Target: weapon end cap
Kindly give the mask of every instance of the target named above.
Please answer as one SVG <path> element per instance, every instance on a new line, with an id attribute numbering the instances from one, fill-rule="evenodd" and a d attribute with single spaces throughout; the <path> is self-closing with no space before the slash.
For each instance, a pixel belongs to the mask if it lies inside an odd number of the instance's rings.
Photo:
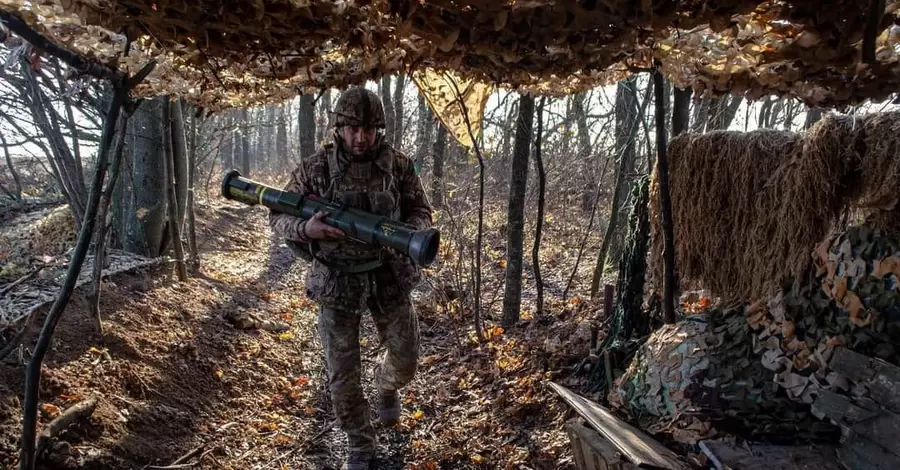
<path id="1" fill-rule="evenodd" d="M 233 200 L 228 189 L 229 188 L 231 179 L 242 176 L 238 169 L 231 169 L 225 173 L 222 181 L 221 192 L 222 197 L 228 200 Z"/>
<path id="2" fill-rule="evenodd" d="M 440 233 L 435 227 L 423 230 L 417 231 L 413 236 L 410 242 L 410 253 L 414 255 L 418 264 L 423 267 L 432 264 L 437 257 L 439 251 L 440 239 Z"/>

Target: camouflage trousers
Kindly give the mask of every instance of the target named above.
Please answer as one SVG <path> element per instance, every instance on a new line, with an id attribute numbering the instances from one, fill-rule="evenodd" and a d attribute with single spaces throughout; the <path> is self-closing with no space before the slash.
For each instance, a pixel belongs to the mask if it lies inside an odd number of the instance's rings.
<path id="1" fill-rule="evenodd" d="M 321 306 L 318 317 L 318 328 L 323 346 L 332 405 L 340 428 L 346 433 L 351 451 L 375 452 L 375 432 L 370 420 L 370 410 L 361 385 L 360 330 L 361 312 L 331 307 Z M 414 308 L 408 298 L 405 302 L 394 303 L 390 309 L 382 309 L 371 301 L 369 307 L 382 345 L 386 346 L 386 351 L 375 371 L 375 383 L 378 390 L 397 390 L 409 383 L 413 378 L 417 368 L 419 349 L 419 339 L 418 322 Z"/>

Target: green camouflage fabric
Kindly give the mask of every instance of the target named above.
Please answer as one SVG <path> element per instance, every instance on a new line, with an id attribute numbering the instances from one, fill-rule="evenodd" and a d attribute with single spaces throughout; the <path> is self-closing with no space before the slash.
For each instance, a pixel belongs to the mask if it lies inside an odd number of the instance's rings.
<path id="1" fill-rule="evenodd" d="M 329 389 L 338 424 L 347 435 L 351 452 L 374 452 L 376 443 L 374 429 L 370 419 L 369 405 L 364 395 L 361 383 L 362 370 L 360 358 L 359 329 L 361 316 L 354 312 L 321 306 L 318 318 L 318 327 L 325 352 L 326 368 L 328 372 Z M 413 306 L 408 302 L 389 311 L 382 310 L 373 305 L 371 311 L 381 342 L 387 349 L 375 372 L 375 384 L 381 390 L 398 390 L 410 382 L 415 375 L 419 354 L 419 334 L 417 318 Z"/>

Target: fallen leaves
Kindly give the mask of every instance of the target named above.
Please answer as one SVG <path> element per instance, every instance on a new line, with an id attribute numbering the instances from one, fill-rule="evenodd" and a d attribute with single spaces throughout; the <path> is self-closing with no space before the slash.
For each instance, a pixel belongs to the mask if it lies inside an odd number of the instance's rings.
<path id="1" fill-rule="evenodd" d="M 61 411 L 60 408 L 55 405 L 49 403 L 45 403 L 40 405 L 39 410 L 42 416 L 46 418 L 52 419 L 58 417 Z"/>
<path id="2" fill-rule="evenodd" d="M 295 335 L 294 335 L 293 331 L 287 331 L 282 333 L 278 336 L 280 340 L 288 340 L 293 339 Z"/>
<path id="3" fill-rule="evenodd" d="M 419 363 L 420 366 L 429 366 L 438 361 L 442 358 L 442 355 L 438 354 L 431 354 L 433 355 L 426 356 L 421 359 Z"/>
<path id="4" fill-rule="evenodd" d="M 488 340 L 498 338 L 503 335 L 504 331 L 503 327 L 497 326 L 493 326 L 495 327 L 488 328 L 483 331 L 484 338 Z"/>

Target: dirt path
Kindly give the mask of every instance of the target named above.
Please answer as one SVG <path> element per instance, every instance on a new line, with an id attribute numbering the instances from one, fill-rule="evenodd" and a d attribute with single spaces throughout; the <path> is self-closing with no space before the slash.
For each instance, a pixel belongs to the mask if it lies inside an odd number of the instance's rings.
<path id="1" fill-rule="evenodd" d="M 92 418 L 66 431 L 42 461 L 44 468 L 140 469 L 147 465 L 165 466 L 199 446 L 202 463 L 192 468 L 272 469 L 338 469 L 347 449 L 343 437 L 334 425 L 326 389 L 320 346 L 315 330 L 315 306 L 303 295 L 304 265 L 276 241 L 270 241 L 262 210 L 222 205 L 202 212 L 198 222 L 204 274 L 180 285 L 172 280 L 169 267 L 119 275 L 104 285 L 102 308 L 106 330 L 102 338 L 92 331 L 81 292 L 75 295 L 59 326 L 41 381 L 42 426 L 59 410 L 94 394 L 100 402 Z M 514 333 L 493 329 L 493 341 L 479 347 L 466 319 L 439 308 L 426 284 L 417 299 L 423 338 L 422 365 L 415 381 L 405 390 L 402 422 L 389 430 L 376 423 L 380 445 L 379 468 L 573 468 L 563 425 L 572 415 L 546 387 L 548 379 L 559 379 L 587 348 L 584 325 L 566 305 L 554 309 L 553 322 L 530 322 Z M 24 366 L 4 363 L 0 367 L 0 468 L 14 466 L 17 458 Z M 362 344 L 365 383 L 370 399 L 375 396 L 370 374 L 381 352 L 370 316 L 365 316 Z M 288 324 L 287 331 L 264 331 L 239 327 L 250 316 Z"/>

